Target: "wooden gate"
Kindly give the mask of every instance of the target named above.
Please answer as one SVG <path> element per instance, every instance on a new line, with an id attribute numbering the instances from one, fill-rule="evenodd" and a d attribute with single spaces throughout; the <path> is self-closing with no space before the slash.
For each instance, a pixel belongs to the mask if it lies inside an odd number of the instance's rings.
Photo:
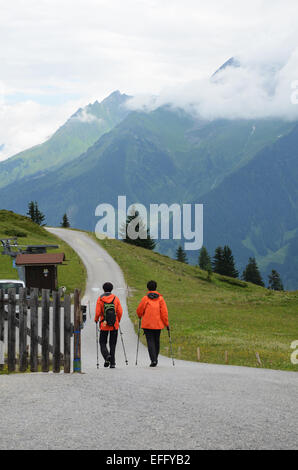
<path id="1" fill-rule="evenodd" d="M 26 289 L 20 289 L 18 296 L 15 289 L 9 289 L 7 295 L 4 290 L 0 290 L 0 369 L 4 369 L 4 365 L 7 361 L 8 373 L 18 370 L 25 373 L 28 369 L 32 372 L 48 372 L 52 369 L 54 373 L 59 373 L 62 365 L 65 373 L 71 373 L 71 339 L 74 335 L 73 348 L 73 372 L 81 372 L 81 329 L 83 325 L 80 298 L 80 291 L 76 289 L 73 296 L 74 302 L 73 309 L 70 295 L 64 295 L 60 292 L 53 291 L 51 296 L 50 291 L 43 289 L 40 297 L 38 289 L 32 289 L 28 297 Z"/>

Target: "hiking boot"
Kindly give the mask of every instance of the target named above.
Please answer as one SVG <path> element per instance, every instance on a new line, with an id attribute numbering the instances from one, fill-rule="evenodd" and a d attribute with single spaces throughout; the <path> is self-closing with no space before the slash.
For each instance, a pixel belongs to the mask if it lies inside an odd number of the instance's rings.
<path id="1" fill-rule="evenodd" d="M 110 356 L 106 356 L 108 357 L 106 358 L 104 363 L 104 367 L 106 367 L 106 368 L 110 366 L 110 362 L 111 358 Z"/>
<path id="2" fill-rule="evenodd" d="M 157 366 L 157 362 L 151 362 L 150 367 L 156 367 Z"/>

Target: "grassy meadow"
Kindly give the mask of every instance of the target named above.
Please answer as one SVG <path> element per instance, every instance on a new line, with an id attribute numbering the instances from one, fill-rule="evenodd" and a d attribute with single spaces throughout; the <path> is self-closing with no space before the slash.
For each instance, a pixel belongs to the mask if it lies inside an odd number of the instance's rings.
<path id="1" fill-rule="evenodd" d="M 158 290 L 164 297 L 168 305 L 174 352 L 175 358 L 198 361 L 197 348 L 200 347 L 200 361 L 208 363 L 225 364 L 298 371 L 298 365 L 293 365 L 290 360 L 292 342 L 298 339 L 298 292 L 276 292 L 241 281 L 213 274 L 211 282 L 207 280 L 207 273 L 198 267 L 183 264 L 155 252 L 132 246 L 120 241 L 106 239 L 98 241 L 110 254 L 121 267 L 130 290 L 130 295 L 128 299 L 129 314 L 137 330 L 138 320 L 135 312 L 139 301 L 146 292 L 147 280 L 154 279 L 158 284 Z M 166 329 L 161 336 L 161 353 L 169 356 L 169 343 Z M 261 360 L 261 365 L 257 359 L 256 352 Z"/>

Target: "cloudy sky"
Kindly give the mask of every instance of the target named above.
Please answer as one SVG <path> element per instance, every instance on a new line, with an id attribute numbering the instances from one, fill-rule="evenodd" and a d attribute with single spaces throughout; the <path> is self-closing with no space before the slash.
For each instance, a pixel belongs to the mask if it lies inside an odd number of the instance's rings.
<path id="1" fill-rule="evenodd" d="M 298 79 L 298 36 L 297 31 L 298 0 L 83 0 L 0 0 L 0 160 L 45 140 L 79 107 L 103 98 L 116 89 L 137 96 L 133 106 L 152 105 L 151 95 L 158 95 L 153 105 L 170 102 L 184 107 L 193 104 L 205 117 L 244 117 L 278 115 L 289 118 L 298 117 L 298 106 L 290 104 L 291 82 Z M 209 79 L 213 72 L 231 56 L 240 57 L 244 65 L 237 70 L 224 72 L 219 79 L 215 90 Z"/>

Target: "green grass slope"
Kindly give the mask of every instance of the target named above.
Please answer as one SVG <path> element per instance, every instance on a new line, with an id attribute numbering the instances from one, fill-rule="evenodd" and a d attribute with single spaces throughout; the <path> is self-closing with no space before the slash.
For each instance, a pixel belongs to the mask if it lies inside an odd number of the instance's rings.
<path id="1" fill-rule="evenodd" d="M 0 210 L 0 238 L 9 238 L 14 236 L 18 236 L 18 241 L 19 245 L 41 244 L 54 244 L 59 245 L 59 249 L 50 250 L 49 253 L 60 252 L 64 252 L 66 257 L 65 265 L 58 266 L 58 285 L 67 287 L 67 292 L 72 292 L 76 287 L 84 290 L 86 278 L 86 270 L 82 261 L 74 251 L 65 243 L 60 239 L 49 233 L 43 228 L 32 222 L 29 218 L 4 210 Z M 10 256 L 0 254 L 0 279 L 18 279 L 18 271 L 12 267 L 12 261 Z"/>
<path id="2" fill-rule="evenodd" d="M 298 366 L 291 363 L 290 358 L 292 351 L 290 346 L 293 341 L 298 339 L 298 292 L 273 292 L 255 285 L 214 274 L 210 283 L 207 279 L 207 273 L 196 267 L 180 263 L 165 256 L 126 244 L 120 241 L 104 239 L 98 242 L 105 248 L 121 267 L 130 290 L 128 301 L 129 314 L 137 330 L 138 321 L 135 311 L 139 302 L 146 291 L 147 280 L 154 279 L 158 282 L 158 289 L 163 295 L 167 303 L 172 331 L 174 354 L 176 358 L 197 361 L 197 348 L 200 347 L 201 362 L 225 364 L 225 351 L 228 351 L 228 363 L 234 365 L 260 367 L 255 356 L 258 351 L 264 368 L 298 371 Z M 166 331 L 162 333 L 161 346 L 161 353 L 169 356 L 169 344 Z"/>

